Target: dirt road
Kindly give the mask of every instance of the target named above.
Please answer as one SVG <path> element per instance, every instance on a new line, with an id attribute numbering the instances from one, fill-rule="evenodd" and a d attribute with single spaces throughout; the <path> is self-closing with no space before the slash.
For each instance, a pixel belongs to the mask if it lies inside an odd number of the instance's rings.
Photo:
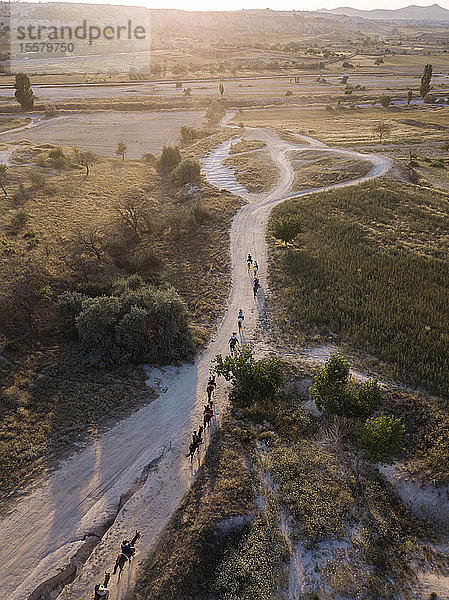
<path id="1" fill-rule="evenodd" d="M 245 328 L 241 343 L 251 341 L 259 316 L 263 311 L 267 272 L 265 238 L 266 223 L 272 207 L 289 196 L 294 173 L 287 156 L 290 150 L 304 149 L 330 151 L 327 147 L 309 138 L 298 139 L 298 145 L 282 141 L 275 132 L 264 130 L 245 130 L 244 137 L 263 139 L 281 174 L 278 185 L 268 193 L 259 195 L 250 194 L 238 186 L 231 172 L 221 166 L 231 142 L 225 142 L 215 149 L 203 163 L 204 174 L 214 184 L 241 194 L 249 202 L 234 216 L 231 231 L 232 285 L 224 316 L 213 340 L 193 365 L 149 371 L 150 383 L 161 391 L 159 398 L 120 423 L 96 440 L 94 444 L 73 456 L 11 506 L 0 522 L 0 596 L 9 600 L 34 600 L 59 597 L 66 600 L 90 599 L 94 584 L 102 579 L 103 572 L 112 568 L 122 538 L 131 536 L 137 528 L 142 534 L 135 563 L 127 567 L 119 584 L 112 577 L 110 600 L 119 600 L 133 583 L 139 560 L 146 554 L 193 479 L 198 462 L 191 468 L 185 456 L 191 432 L 200 422 L 205 396 L 205 387 L 211 362 L 216 353 L 227 353 L 229 335 L 237 328 L 236 318 L 240 307 L 245 312 Z M 368 159 L 374 165 L 366 177 L 330 187 L 341 187 L 382 175 L 391 167 L 392 161 L 388 158 L 359 154 L 338 149 L 336 154 Z M 249 251 L 258 262 L 262 288 L 255 303 L 246 266 L 246 256 Z M 219 414 L 225 400 L 222 389 L 217 401 Z M 320 188 L 292 195 L 297 196 L 325 189 Z M 239 129 L 237 138 L 243 137 Z"/>

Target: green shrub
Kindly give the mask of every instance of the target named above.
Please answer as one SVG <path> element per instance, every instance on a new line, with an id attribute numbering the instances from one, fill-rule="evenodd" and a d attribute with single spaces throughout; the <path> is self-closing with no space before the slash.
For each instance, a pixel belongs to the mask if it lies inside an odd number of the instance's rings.
<path id="1" fill-rule="evenodd" d="M 433 160 L 430 165 L 431 167 L 436 168 L 445 169 L 445 165 L 443 161 L 441 160 Z"/>
<path id="2" fill-rule="evenodd" d="M 229 355 L 224 358 L 220 355 L 216 356 L 213 361 L 215 363 L 214 372 L 232 383 L 229 399 L 233 408 L 248 408 L 257 403 L 266 403 L 273 402 L 280 392 L 283 382 L 282 370 L 280 361 L 275 358 L 266 358 L 259 360 L 255 360 L 251 349 L 247 348 L 233 355 Z"/>
<path id="3" fill-rule="evenodd" d="M 206 119 L 212 123 L 216 123 L 222 119 L 226 115 L 226 111 L 224 107 L 223 102 L 218 102 L 220 101 L 213 100 L 209 106 L 208 110 L 206 112 Z"/>
<path id="4" fill-rule="evenodd" d="M 381 391 L 376 380 L 369 380 L 363 383 L 358 389 L 349 379 L 350 366 L 348 361 L 337 354 L 333 354 L 314 378 L 314 382 L 309 390 L 309 394 L 316 404 L 318 409 L 327 413 L 352 418 L 365 418 L 370 415 L 379 407 L 382 397 Z"/>
<path id="5" fill-rule="evenodd" d="M 104 366 L 119 362 L 140 362 L 144 360 L 160 363 L 176 362 L 192 358 L 194 351 L 194 346 L 188 323 L 188 313 L 184 302 L 173 288 L 159 289 L 145 283 L 139 275 L 133 275 L 129 277 L 116 280 L 112 288 L 110 296 L 99 296 L 90 298 L 77 292 L 69 292 L 61 295 L 57 304 L 58 313 L 66 319 L 66 323 L 69 327 L 74 325 L 80 341 L 86 353 L 86 359 L 89 364 Z"/>
<path id="6" fill-rule="evenodd" d="M 64 321 L 69 333 L 76 332 L 76 320 L 81 312 L 84 300 L 86 298 L 83 294 L 76 291 L 69 291 L 61 294 L 58 299 L 56 305 L 57 312 Z"/>
<path id="7" fill-rule="evenodd" d="M 29 216 L 26 210 L 22 208 L 14 212 L 14 213 L 11 218 L 11 225 L 14 229 L 19 230 L 23 228 L 28 222 L 29 220 Z"/>
<path id="8" fill-rule="evenodd" d="M 157 158 L 154 154 L 150 153 L 145 153 L 144 155 L 143 153 L 141 160 L 147 163 L 151 166 L 156 167 L 158 163 L 158 159 Z"/>
<path id="9" fill-rule="evenodd" d="M 389 95 L 383 94 L 380 98 L 380 103 L 384 108 L 388 107 L 391 103 L 391 98 Z"/>
<path id="10" fill-rule="evenodd" d="M 268 523 L 266 519 L 258 517 L 249 526 L 226 550 L 224 556 L 217 569 L 214 591 L 217 597 L 228 600 L 271 600 L 277 596 L 279 576 L 288 558 L 288 554 L 285 542 L 275 524 Z"/>
<path id="11" fill-rule="evenodd" d="M 157 164 L 159 170 L 163 172 L 171 172 L 181 161 L 181 155 L 180 151 L 178 147 L 164 146 L 160 157 Z"/>
<path id="12" fill-rule="evenodd" d="M 67 158 L 62 148 L 58 147 L 50 150 L 48 156 L 51 166 L 56 169 L 64 169 L 67 164 Z"/>
<path id="13" fill-rule="evenodd" d="M 396 418 L 382 413 L 378 416 L 372 417 L 368 419 L 360 426 L 359 435 L 359 440 L 360 444 L 366 451 L 367 455 L 371 460 L 385 462 L 389 462 L 398 454 L 403 450 L 403 437 L 405 432 L 405 428 L 400 418 Z"/>
<path id="14" fill-rule="evenodd" d="M 30 189 L 25 187 L 22 183 L 20 183 L 17 190 L 14 192 L 13 197 L 13 201 L 16 207 L 26 203 L 32 196 L 31 190 Z"/>
<path id="15" fill-rule="evenodd" d="M 300 215 L 291 215 L 276 220 L 272 223 L 271 227 L 272 235 L 278 239 L 282 240 L 286 243 L 292 242 L 301 231 L 302 227 L 302 221 Z"/>
<path id="16" fill-rule="evenodd" d="M 187 158 L 182 161 L 172 172 L 173 179 L 182 185 L 193 182 L 199 180 L 200 176 L 200 165 L 198 161 L 192 158 Z"/>
<path id="17" fill-rule="evenodd" d="M 41 189 L 45 187 L 46 183 L 46 178 L 44 174 L 40 171 L 38 169 L 34 169 L 30 172 L 29 177 L 32 188 L 37 189 Z"/>

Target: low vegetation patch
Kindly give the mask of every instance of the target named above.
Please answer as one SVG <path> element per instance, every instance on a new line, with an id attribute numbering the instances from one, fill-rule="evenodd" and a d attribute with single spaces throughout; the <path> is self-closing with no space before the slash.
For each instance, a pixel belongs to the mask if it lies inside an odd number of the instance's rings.
<path id="1" fill-rule="evenodd" d="M 272 160 L 267 151 L 257 152 L 228 157 L 225 162 L 226 165 L 234 170 L 237 181 L 245 187 L 249 192 L 260 193 L 267 192 L 273 188 L 277 183 L 279 179 L 279 169 Z"/>
<path id="2" fill-rule="evenodd" d="M 298 158 L 292 157 L 295 176 L 292 186 L 292 191 L 298 191 L 309 188 L 320 187 L 334 184 L 352 179 L 356 179 L 366 175 L 370 170 L 372 166 L 370 162 L 357 159 L 345 159 L 337 156 L 329 157 L 323 156 L 314 160 L 303 160 L 301 152 Z"/>
<path id="3" fill-rule="evenodd" d="M 261 140 L 240 140 L 240 141 L 232 144 L 230 150 L 230 154 L 232 154 L 244 152 L 248 152 L 261 149 L 266 147 L 266 143 Z"/>

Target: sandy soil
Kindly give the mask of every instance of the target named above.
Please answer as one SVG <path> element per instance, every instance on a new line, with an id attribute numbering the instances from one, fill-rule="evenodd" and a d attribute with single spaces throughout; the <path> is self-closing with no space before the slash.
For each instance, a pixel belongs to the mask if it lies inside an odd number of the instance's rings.
<path id="1" fill-rule="evenodd" d="M 232 141 L 228 140 L 215 149 L 203 163 L 203 170 L 211 183 L 240 194 L 248 201 L 233 218 L 231 232 L 232 284 L 223 319 L 208 347 L 192 365 L 149 372 L 150 384 L 161 392 L 159 398 L 99 437 L 93 445 L 74 455 L 28 491 L 27 495 L 6 507 L 0 525 L 0 539 L 13 540 L 20 553 L 13 553 L 6 543 L 0 547 L 0 596 L 9 600 L 20 600 L 56 597 L 61 589 L 57 583 L 72 579 L 59 596 L 65 600 L 90 599 L 93 585 L 102 579 L 103 572 L 112 568 L 121 539 L 131 536 L 137 528 L 142 534 L 136 559 L 126 570 L 119 584 L 112 578 L 110 600 L 120 600 L 134 582 L 136 569 L 191 483 L 199 464 L 196 460 L 192 468 L 184 457 L 191 433 L 200 422 L 205 396 L 205 387 L 212 359 L 218 353 L 226 353 L 229 336 L 236 328 L 236 318 L 239 307 L 245 311 L 245 327 L 241 340 L 242 344 L 252 341 L 258 320 L 263 312 L 266 287 L 267 259 L 265 228 L 272 207 L 289 196 L 294 174 L 287 156 L 291 149 L 329 149 L 309 138 L 298 138 L 298 144 L 291 144 L 280 139 L 275 132 L 264 130 L 247 130 L 244 137 L 264 140 L 281 174 L 280 182 L 269 193 L 258 195 L 250 194 L 236 184 L 232 173 L 221 167 Z M 332 186 L 339 187 L 382 175 L 392 166 L 389 158 L 363 155 L 373 166 L 366 177 Z M 258 262 L 262 288 L 255 302 L 245 260 L 249 251 Z M 218 417 L 225 401 L 222 388 L 217 397 Z M 336 153 L 360 158 L 359 154 L 338 149 Z M 324 189 L 303 190 L 300 195 Z"/>
<path id="2" fill-rule="evenodd" d="M 162 112 L 152 111 L 135 113 L 127 112 L 71 114 L 46 120 L 42 119 L 29 126 L 25 126 L 19 130 L 2 133 L 1 141 L 8 142 L 26 139 L 36 143 L 50 143 L 55 145 L 77 147 L 92 151 L 103 156 L 116 156 L 117 143 L 124 140 L 128 147 L 126 158 L 139 158 L 145 153 L 159 153 L 164 144 L 172 145 L 177 143 L 181 126 L 185 125 L 196 128 L 201 126 L 205 111 L 176 111 Z"/>

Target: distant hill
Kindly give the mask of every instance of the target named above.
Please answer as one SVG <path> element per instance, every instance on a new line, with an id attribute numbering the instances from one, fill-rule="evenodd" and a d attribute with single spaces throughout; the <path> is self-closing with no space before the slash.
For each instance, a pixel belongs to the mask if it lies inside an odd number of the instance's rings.
<path id="1" fill-rule="evenodd" d="M 367 19 L 398 20 L 415 20 L 430 21 L 449 22 L 449 10 L 443 8 L 437 4 L 429 6 L 420 6 L 412 5 L 398 9 L 359 10 L 351 7 L 342 7 L 328 10 L 324 9 L 319 12 L 331 14 L 344 15 L 351 17 L 357 17 Z"/>

